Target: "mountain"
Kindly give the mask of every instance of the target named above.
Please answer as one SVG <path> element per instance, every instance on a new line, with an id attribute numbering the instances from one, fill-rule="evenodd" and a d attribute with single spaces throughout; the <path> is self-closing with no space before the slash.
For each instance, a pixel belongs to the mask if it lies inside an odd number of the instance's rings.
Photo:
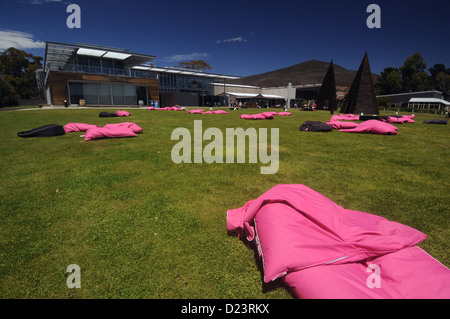
<path id="1" fill-rule="evenodd" d="M 286 86 L 291 82 L 293 86 L 297 85 L 316 84 L 321 84 L 328 69 L 330 63 L 316 60 L 308 61 L 284 68 L 264 73 L 253 75 L 230 81 L 232 84 L 253 85 L 261 87 L 279 87 Z M 334 64 L 336 86 L 345 86 L 350 87 L 357 72 L 356 70 L 348 70 L 338 65 Z M 372 73 L 374 84 L 377 82 L 377 78 L 379 75 Z"/>

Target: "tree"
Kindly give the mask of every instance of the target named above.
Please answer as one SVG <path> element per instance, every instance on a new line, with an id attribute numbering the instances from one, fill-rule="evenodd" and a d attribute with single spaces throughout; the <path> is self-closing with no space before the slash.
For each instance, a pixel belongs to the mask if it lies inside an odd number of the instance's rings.
<path id="1" fill-rule="evenodd" d="M 211 68 L 211 66 L 206 62 L 202 60 L 192 60 L 188 61 L 181 62 L 176 66 L 174 67 L 183 68 L 197 70 L 203 70 L 201 71 L 210 70 Z"/>
<path id="2" fill-rule="evenodd" d="M 429 69 L 430 75 L 430 80 L 433 87 L 433 88 L 437 90 L 445 93 L 449 93 L 450 89 L 450 68 L 446 68 L 444 64 L 435 64 L 434 66 Z"/>
<path id="3" fill-rule="evenodd" d="M 16 99 L 15 96 L 15 92 L 13 88 L 5 81 L 0 77 L 0 107 L 11 106 L 15 106 L 18 104 Z"/>
<path id="4" fill-rule="evenodd" d="M 426 71 L 426 64 L 421 54 L 419 53 L 415 53 L 408 57 L 400 68 L 401 77 L 402 77 L 405 92 L 416 91 L 420 91 L 425 90 L 430 88 L 429 77 L 428 73 Z"/>
<path id="5" fill-rule="evenodd" d="M 42 62 L 43 58 L 38 56 L 34 56 L 25 52 L 12 47 L 4 51 L 0 56 L 0 74 L 5 82 L 13 88 L 17 99 L 31 99 L 40 97 L 36 79 L 36 70 L 42 67 Z"/>
<path id="6" fill-rule="evenodd" d="M 447 74 L 443 72 L 441 72 L 437 74 L 434 83 L 435 81 L 435 89 L 444 93 L 450 94 L 450 74 Z"/>
<path id="7" fill-rule="evenodd" d="M 381 72 L 381 77 L 379 77 L 376 86 L 376 88 L 380 95 L 385 95 L 394 94 L 402 92 L 403 86 L 403 81 L 401 77 L 399 69 L 391 67 L 387 67 L 389 68 L 385 68 L 383 72 Z"/>
<path id="8" fill-rule="evenodd" d="M 447 73 L 445 72 L 450 72 L 450 69 L 446 69 L 444 64 L 438 63 L 440 64 L 435 64 L 434 66 L 427 70 L 430 72 L 431 78 L 434 81 L 437 75 L 442 72 Z M 450 76 L 450 73 L 449 74 Z"/>

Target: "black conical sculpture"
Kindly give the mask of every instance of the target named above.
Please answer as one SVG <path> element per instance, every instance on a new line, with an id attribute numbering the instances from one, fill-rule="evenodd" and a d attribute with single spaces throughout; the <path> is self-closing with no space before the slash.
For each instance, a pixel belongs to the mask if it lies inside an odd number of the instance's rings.
<path id="1" fill-rule="evenodd" d="M 316 102 L 318 111 L 319 110 L 329 109 L 332 113 L 337 109 L 336 86 L 333 61 L 331 61 L 321 86 L 318 97 Z"/>
<path id="2" fill-rule="evenodd" d="M 344 105 L 341 109 L 341 113 L 348 114 L 358 114 L 363 113 L 369 115 L 379 114 L 378 104 L 376 98 L 376 94 L 374 89 L 370 67 L 367 52 L 366 52 L 358 71 L 354 79 L 351 87 L 344 101 Z"/>

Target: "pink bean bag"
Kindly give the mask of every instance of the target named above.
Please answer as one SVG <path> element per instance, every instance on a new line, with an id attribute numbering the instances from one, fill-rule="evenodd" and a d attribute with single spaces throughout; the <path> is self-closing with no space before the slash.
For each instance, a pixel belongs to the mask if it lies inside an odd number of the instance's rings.
<path id="1" fill-rule="evenodd" d="M 278 113 L 277 114 L 277 115 L 282 116 L 289 116 L 293 115 L 289 112 L 280 112 Z"/>
<path id="2" fill-rule="evenodd" d="M 190 110 L 189 113 L 192 114 L 201 114 L 205 111 L 202 109 L 192 109 L 194 110 Z"/>
<path id="3" fill-rule="evenodd" d="M 227 234 L 238 236 L 249 241 L 254 241 L 263 266 L 264 281 L 269 282 L 281 277 L 297 298 L 450 298 L 450 270 L 416 246 L 426 238 L 425 234 L 408 226 L 391 221 L 379 216 L 357 211 L 345 209 L 319 193 L 303 185 L 277 185 L 256 199 L 251 200 L 241 207 L 227 211 Z M 370 274 L 367 269 L 371 263 L 381 267 L 381 287 L 370 288 L 368 283 Z"/>
<path id="4" fill-rule="evenodd" d="M 85 141 L 96 140 L 98 139 L 113 138 L 136 137 L 137 135 L 133 131 L 131 128 L 124 126 L 118 126 L 116 127 L 112 127 L 106 128 L 108 127 L 98 128 L 92 128 L 87 130 L 85 136 Z"/>
<path id="5" fill-rule="evenodd" d="M 357 133 L 368 134 L 391 135 L 396 135 L 398 134 L 397 130 L 399 129 L 391 124 L 376 120 L 368 120 L 366 121 L 361 123 L 356 127 L 352 129 L 340 129 L 340 132 Z"/>
<path id="6" fill-rule="evenodd" d="M 378 257 L 358 262 L 335 265 L 325 265 L 288 273 L 283 280 L 296 297 L 302 299 L 448 299 L 450 294 L 449 287 L 450 283 L 449 278 L 450 271 L 418 246 L 413 246 Z M 378 265 L 380 270 L 380 287 L 369 288 L 367 282 L 371 274 L 369 269 L 370 265 Z"/>
<path id="7" fill-rule="evenodd" d="M 218 110 L 216 111 L 208 111 L 201 113 L 204 114 L 228 114 L 228 112 L 222 110 Z"/>
<path id="8" fill-rule="evenodd" d="M 242 119 L 251 120 L 258 120 L 273 119 L 273 115 L 271 114 L 266 114 L 263 113 L 259 114 L 252 114 L 254 115 L 243 114 L 239 117 Z"/>
<path id="9" fill-rule="evenodd" d="M 105 125 L 104 128 L 111 129 L 119 128 L 123 128 L 123 127 L 131 129 L 133 132 L 139 134 L 143 132 L 143 130 L 141 127 L 134 123 L 128 122 L 123 122 L 125 123 L 109 124 Z"/>
<path id="10" fill-rule="evenodd" d="M 147 110 L 154 110 L 157 108 L 153 107 L 148 107 Z"/>
<path id="11" fill-rule="evenodd" d="M 343 120 L 358 121 L 360 118 L 360 116 L 351 114 L 340 114 L 338 115 L 333 115 L 331 119 L 332 120 Z"/>
<path id="12" fill-rule="evenodd" d="M 130 113 L 126 111 L 122 111 L 118 110 L 115 114 L 120 117 L 128 117 L 132 115 Z"/>
<path id="13" fill-rule="evenodd" d="M 264 114 L 253 114 L 252 116 L 251 114 L 251 119 L 254 120 L 258 120 L 262 119 L 262 120 L 270 118 L 273 118 L 273 115 L 271 115 L 271 117 L 263 115 Z"/>
<path id="14" fill-rule="evenodd" d="M 351 129 L 355 128 L 360 124 L 353 122 L 348 122 L 336 120 L 329 120 L 326 124 L 330 125 L 334 128 L 332 129 Z"/>
<path id="15" fill-rule="evenodd" d="M 264 112 L 259 114 L 265 117 L 263 118 L 269 119 L 273 119 L 274 117 L 273 113 L 271 112 Z"/>
<path id="16" fill-rule="evenodd" d="M 397 123 L 401 124 L 406 123 L 415 123 L 415 122 L 412 117 L 407 116 L 403 116 L 399 118 L 399 117 L 388 116 L 387 121 L 387 123 Z"/>
<path id="17" fill-rule="evenodd" d="M 98 128 L 101 126 L 87 124 L 81 123 L 69 123 L 64 126 L 64 130 L 66 133 L 75 132 L 84 132 L 88 130 L 90 128 Z"/>

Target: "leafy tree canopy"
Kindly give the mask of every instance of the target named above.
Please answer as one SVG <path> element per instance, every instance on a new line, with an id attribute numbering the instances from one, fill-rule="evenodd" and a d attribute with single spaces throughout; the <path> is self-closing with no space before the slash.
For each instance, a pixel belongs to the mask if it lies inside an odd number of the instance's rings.
<path id="1" fill-rule="evenodd" d="M 427 65 L 424 60 L 423 56 L 419 53 L 415 53 L 406 59 L 403 65 L 398 68 L 391 67 L 385 68 L 378 80 L 376 87 L 377 90 L 380 95 L 385 95 L 408 92 L 414 92 L 430 90 L 434 89 L 448 94 L 450 90 L 450 69 L 446 68 L 444 64 L 436 64 L 427 70 Z"/>
<path id="2" fill-rule="evenodd" d="M 177 65 L 175 67 L 188 69 L 199 70 L 206 71 L 204 70 L 209 70 L 212 68 L 211 67 L 208 63 L 203 60 L 189 60 L 191 61 L 187 61 L 181 62 Z"/>
<path id="3" fill-rule="evenodd" d="M 39 56 L 34 56 L 22 50 L 12 47 L 0 54 L 0 75 L 4 81 L 13 89 L 12 93 L 14 94 L 16 99 L 31 99 L 39 97 L 39 93 L 36 81 L 36 70 L 42 67 L 42 63 L 43 58 Z"/>

